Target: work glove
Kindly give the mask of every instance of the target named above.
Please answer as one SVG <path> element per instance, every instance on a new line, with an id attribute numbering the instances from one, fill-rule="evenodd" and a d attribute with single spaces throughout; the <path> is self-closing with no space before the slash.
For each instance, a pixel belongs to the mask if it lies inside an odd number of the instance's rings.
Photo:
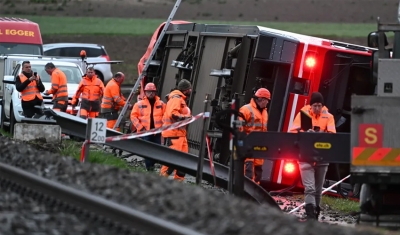
<path id="1" fill-rule="evenodd" d="M 46 90 L 42 93 L 47 96 L 50 95 L 48 91 L 49 90 Z"/>

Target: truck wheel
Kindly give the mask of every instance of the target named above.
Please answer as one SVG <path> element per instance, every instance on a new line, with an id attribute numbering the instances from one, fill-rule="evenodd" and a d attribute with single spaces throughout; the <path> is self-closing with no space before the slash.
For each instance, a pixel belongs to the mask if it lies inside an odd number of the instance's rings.
<path id="1" fill-rule="evenodd" d="M 13 110 L 12 105 L 11 103 L 10 116 L 10 133 L 13 138 L 14 136 L 14 127 L 16 123 L 16 121 Z"/>
<path id="2" fill-rule="evenodd" d="M 360 201 L 359 199 L 360 206 L 369 200 L 370 200 L 371 196 L 371 189 L 369 184 L 363 184 L 361 185 L 360 196 Z"/>
<path id="3" fill-rule="evenodd" d="M 370 216 L 368 215 L 369 209 L 373 209 L 369 207 L 371 207 L 371 203 L 368 207 L 368 201 L 373 204 L 374 203 L 372 200 L 372 193 L 371 186 L 368 184 L 362 184 L 361 187 L 360 194 L 360 198 L 359 202 L 360 208 L 362 212 L 358 215 L 357 222 L 359 224 L 361 224 L 368 223 L 368 219 Z"/>
<path id="4" fill-rule="evenodd" d="M 2 101 L 1 116 L 1 126 L 0 128 L 4 131 L 9 131 L 9 127 L 5 126 L 4 123 L 6 120 L 4 108 L 4 101 Z"/>

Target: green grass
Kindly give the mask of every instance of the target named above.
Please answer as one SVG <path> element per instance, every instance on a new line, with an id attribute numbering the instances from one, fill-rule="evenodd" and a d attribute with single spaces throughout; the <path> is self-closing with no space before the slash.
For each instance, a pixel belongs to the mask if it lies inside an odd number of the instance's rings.
<path id="1" fill-rule="evenodd" d="M 10 133 L 2 129 L 0 129 L 0 133 L 4 136 L 12 138 L 10 137 L 12 137 Z"/>
<path id="2" fill-rule="evenodd" d="M 358 202 L 346 199 L 340 198 L 331 197 L 327 196 L 323 196 L 322 200 L 322 204 L 325 204 L 329 206 L 332 210 L 347 214 L 353 212 L 357 212 L 361 209 L 359 209 L 359 204 Z"/>
<path id="3" fill-rule="evenodd" d="M 142 172 L 146 172 L 144 167 L 135 167 L 129 166 L 126 161 L 117 157 L 110 153 L 106 153 L 100 150 L 90 150 L 89 159 L 86 159 L 86 162 L 94 163 L 113 166 L 119 168 L 132 170 Z M 68 140 L 64 140 L 60 149 L 60 154 L 64 156 L 69 156 L 79 160 L 81 155 L 82 143 L 78 143 L 73 141 Z"/>
<path id="4" fill-rule="evenodd" d="M 43 35 L 49 35 L 60 34 L 67 35 L 74 34 L 109 35 L 131 35 L 135 36 L 146 35 L 151 35 L 155 30 L 165 19 L 136 19 L 96 17 L 64 17 L 42 16 L 33 16 L 25 15 L 15 16 L 12 17 L 17 17 L 26 18 L 39 24 Z M 354 24 L 326 23 L 303 23 L 281 22 L 267 22 L 215 21 L 206 21 L 194 21 L 197 23 L 222 24 L 247 25 L 258 25 L 293 32 L 309 35 L 346 37 L 367 37 L 369 32 L 376 30 L 376 24 L 364 24 L 360 23 Z"/>

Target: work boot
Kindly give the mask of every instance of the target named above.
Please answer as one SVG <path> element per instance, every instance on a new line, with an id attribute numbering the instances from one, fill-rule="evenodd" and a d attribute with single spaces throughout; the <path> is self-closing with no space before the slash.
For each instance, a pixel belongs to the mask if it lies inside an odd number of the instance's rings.
<path id="1" fill-rule="evenodd" d="M 321 209 L 320 206 L 317 206 L 315 212 L 316 210 L 316 220 L 318 221 Z"/>
<path id="2" fill-rule="evenodd" d="M 315 220 L 316 218 L 315 208 L 313 204 L 306 204 L 305 206 L 306 216 L 306 220 Z"/>

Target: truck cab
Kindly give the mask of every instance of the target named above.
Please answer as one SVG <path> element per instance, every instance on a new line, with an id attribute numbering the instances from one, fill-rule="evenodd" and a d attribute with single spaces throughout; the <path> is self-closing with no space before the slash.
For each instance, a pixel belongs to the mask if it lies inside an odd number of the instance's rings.
<path id="1" fill-rule="evenodd" d="M 22 54 L 39 55 L 43 55 L 43 44 L 39 26 L 38 24 L 28 20 L 19 18 L 0 17 L 0 55 L 13 54 Z"/>

